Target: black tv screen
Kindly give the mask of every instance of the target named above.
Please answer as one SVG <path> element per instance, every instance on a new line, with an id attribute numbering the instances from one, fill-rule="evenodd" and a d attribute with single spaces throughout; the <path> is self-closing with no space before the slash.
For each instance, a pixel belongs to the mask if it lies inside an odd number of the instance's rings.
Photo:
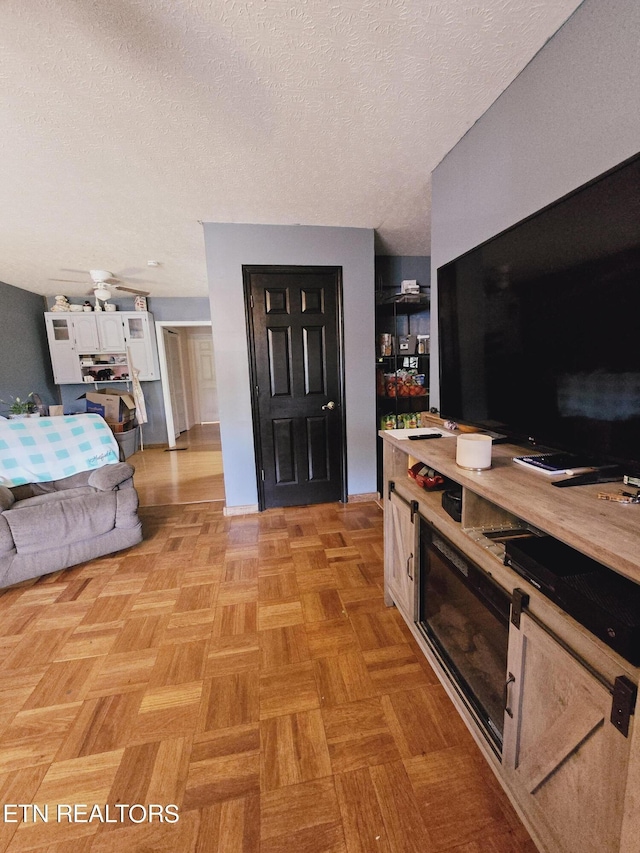
<path id="1" fill-rule="evenodd" d="M 441 413 L 442 417 L 504 433 L 521 442 L 588 455 L 596 461 L 625 463 L 640 471 L 640 154 L 438 270 L 438 291 Z"/>

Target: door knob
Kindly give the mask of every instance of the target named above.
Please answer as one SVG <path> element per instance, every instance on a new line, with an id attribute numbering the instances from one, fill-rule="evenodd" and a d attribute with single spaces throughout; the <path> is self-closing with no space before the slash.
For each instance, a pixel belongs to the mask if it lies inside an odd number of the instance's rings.
<path id="1" fill-rule="evenodd" d="M 335 402 L 331 401 L 328 402 L 328 403 L 322 406 L 322 410 L 330 410 L 330 411 L 335 409 Z"/>

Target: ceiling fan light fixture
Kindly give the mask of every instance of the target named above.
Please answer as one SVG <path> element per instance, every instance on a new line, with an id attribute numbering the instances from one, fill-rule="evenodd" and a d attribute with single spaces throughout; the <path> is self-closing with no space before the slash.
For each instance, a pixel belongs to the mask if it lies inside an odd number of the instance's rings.
<path id="1" fill-rule="evenodd" d="M 114 277 L 110 271 L 104 270 L 90 270 L 89 272 L 92 280 L 97 284 L 103 284 L 110 279 Z"/>
<path id="2" fill-rule="evenodd" d="M 111 292 L 103 283 L 94 289 L 94 294 L 96 298 L 102 301 L 108 300 L 111 296 Z"/>

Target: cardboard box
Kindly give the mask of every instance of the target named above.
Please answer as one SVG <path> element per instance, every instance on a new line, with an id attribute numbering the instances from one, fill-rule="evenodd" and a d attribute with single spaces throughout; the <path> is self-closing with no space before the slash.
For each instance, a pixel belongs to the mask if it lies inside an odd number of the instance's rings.
<path id="1" fill-rule="evenodd" d="M 99 414 L 110 424 L 119 424 L 133 421 L 135 414 L 135 402 L 133 396 L 127 392 L 122 392 L 112 388 L 107 388 L 86 393 L 86 412 Z"/>
<path id="2" fill-rule="evenodd" d="M 134 429 L 137 425 L 135 419 L 119 423 L 111 422 L 108 424 L 112 432 L 118 437 L 118 434 L 126 432 Z"/>

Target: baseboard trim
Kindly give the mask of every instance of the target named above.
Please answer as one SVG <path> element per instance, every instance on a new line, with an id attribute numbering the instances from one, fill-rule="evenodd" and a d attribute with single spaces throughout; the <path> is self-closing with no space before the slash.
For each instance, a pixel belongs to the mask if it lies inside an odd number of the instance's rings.
<path id="1" fill-rule="evenodd" d="M 223 516 L 233 516 L 257 513 L 260 511 L 257 503 L 252 505 L 236 506 L 225 506 L 223 509 Z"/>
<path id="2" fill-rule="evenodd" d="M 378 492 L 373 492 L 369 493 L 364 493 L 358 494 L 348 495 L 348 503 L 363 502 L 374 502 L 379 500 L 380 496 Z"/>

